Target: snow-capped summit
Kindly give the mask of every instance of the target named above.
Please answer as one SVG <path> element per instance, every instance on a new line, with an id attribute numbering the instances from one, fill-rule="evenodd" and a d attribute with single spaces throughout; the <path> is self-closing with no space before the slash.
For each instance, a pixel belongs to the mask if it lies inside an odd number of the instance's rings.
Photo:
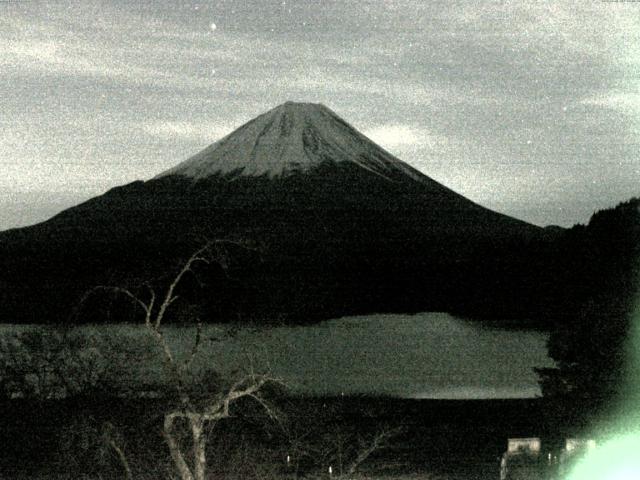
<path id="1" fill-rule="evenodd" d="M 219 174 L 236 174 L 246 176 L 266 176 L 270 177 L 285 176 L 290 173 L 307 171 L 327 162 L 335 164 L 348 162 L 386 178 L 394 177 L 401 173 L 420 181 L 424 176 L 377 145 L 355 129 L 323 104 L 286 102 L 259 116 L 240 127 L 233 132 L 176 166 L 160 174 L 156 178 L 174 175 L 200 179 Z"/>

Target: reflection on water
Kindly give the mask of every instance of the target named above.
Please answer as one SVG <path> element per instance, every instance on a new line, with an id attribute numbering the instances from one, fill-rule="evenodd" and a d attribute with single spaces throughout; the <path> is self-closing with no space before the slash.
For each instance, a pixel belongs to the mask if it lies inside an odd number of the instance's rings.
<path id="1" fill-rule="evenodd" d="M 324 322 L 314 326 L 259 329 L 242 328 L 231 333 L 226 327 L 214 325 L 205 327 L 201 349 L 192 367 L 199 369 L 210 368 L 227 373 L 251 365 L 258 371 L 267 369 L 284 380 L 293 391 L 313 394 L 366 393 L 387 394 L 418 398 L 500 398 L 531 397 L 540 394 L 533 367 L 551 366 L 552 362 L 546 354 L 546 333 L 491 329 L 444 314 L 431 312 L 414 315 L 379 315 L 343 318 Z M 149 379 L 160 378 L 161 366 L 159 356 L 141 354 L 154 348 L 142 326 L 131 325 L 77 326 L 78 334 L 90 336 L 106 351 L 121 346 L 133 351 L 128 368 L 133 376 Z M 167 327 L 165 335 L 179 356 L 186 356 L 191 351 L 195 327 Z M 26 328 L 4 325 L 0 330 Z"/>

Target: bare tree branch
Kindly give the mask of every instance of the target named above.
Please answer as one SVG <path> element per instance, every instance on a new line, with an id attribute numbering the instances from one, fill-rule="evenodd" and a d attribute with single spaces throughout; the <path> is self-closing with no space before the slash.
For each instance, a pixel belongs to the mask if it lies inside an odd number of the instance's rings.
<path id="1" fill-rule="evenodd" d="M 370 455 L 376 451 L 386 447 L 389 439 L 396 436 L 402 432 L 402 428 L 395 428 L 393 429 L 384 429 L 378 432 L 362 450 L 360 450 L 358 454 L 348 468 L 348 474 L 353 475 L 359 467 Z"/>
<path id="2" fill-rule="evenodd" d="M 133 474 L 126 456 L 123 449 L 117 443 L 112 434 L 114 427 L 110 422 L 106 422 L 103 428 L 103 435 L 106 442 L 116 453 L 121 464 L 125 472 L 125 478 L 128 480 L 133 480 Z"/>
<path id="3" fill-rule="evenodd" d="M 210 248 L 211 244 L 207 243 L 193 254 L 191 256 L 186 262 L 170 284 L 165 295 L 155 319 L 155 330 L 159 328 L 167 309 L 177 298 L 174 294 L 175 289 L 187 272 L 191 271 L 192 266 L 197 262 L 209 263 L 209 259 L 201 256 Z"/>
<path id="4" fill-rule="evenodd" d="M 182 480 L 195 480 L 191 470 L 185 460 L 180 447 L 173 434 L 173 422 L 180 416 L 176 411 L 165 415 L 163 430 L 163 435 L 169 448 L 171 457 L 175 465 Z"/>
<path id="5" fill-rule="evenodd" d="M 196 335 L 192 347 L 191 351 L 189 355 L 183 362 L 183 370 L 187 370 L 191 365 L 195 357 L 199 350 L 201 344 L 202 338 L 202 323 L 199 319 L 196 325 Z"/>

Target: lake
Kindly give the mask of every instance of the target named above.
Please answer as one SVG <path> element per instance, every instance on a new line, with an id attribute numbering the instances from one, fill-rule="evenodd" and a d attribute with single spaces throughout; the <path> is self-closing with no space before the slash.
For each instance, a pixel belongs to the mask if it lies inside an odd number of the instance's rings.
<path id="1" fill-rule="evenodd" d="M 201 347 L 191 367 L 199 371 L 210 368 L 230 374 L 235 370 L 252 368 L 257 372 L 267 370 L 284 381 L 292 392 L 313 395 L 385 394 L 406 398 L 453 399 L 530 398 L 541 394 L 533 367 L 549 367 L 554 365 L 546 350 L 547 334 L 533 331 L 499 329 L 460 319 L 445 313 L 428 312 L 414 315 L 394 314 L 347 317 L 323 322 L 313 326 L 286 326 L 267 328 L 232 327 L 219 325 L 204 326 Z M 143 327 L 136 325 L 86 325 L 74 328 L 72 335 L 80 335 L 90 339 L 88 350 L 111 352 L 121 347 L 128 351 L 119 355 L 101 355 L 105 362 L 122 364 L 134 378 L 161 379 L 162 366 L 159 356 L 152 354 L 154 347 Z M 185 358 L 191 350 L 196 327 L 167 326 L 165 330 L 167 339 L 179 358 Z M 0 335 L 6 332 L 40 327 L 5 325 L 0 326 Z"/>

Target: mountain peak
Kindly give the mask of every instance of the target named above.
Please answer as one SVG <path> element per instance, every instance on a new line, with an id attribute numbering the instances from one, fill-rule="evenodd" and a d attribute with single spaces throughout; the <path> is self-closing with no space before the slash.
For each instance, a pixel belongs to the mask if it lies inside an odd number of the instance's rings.
<path id="1" fill-rule="evenodd" d="M 306 103 L 287 101 L 253 119 L 218 141 L 173 168 L 162 173 L 155 178 L 176 175 L 196 179 L 206 178 L 215 175 L 267 176 L 272 177 L 286 176 L 295 172 L 305 172 L 327 163 L 337 164 L 348 162 L 388 179 L 396 178 L 399 173 L 420 181 L 427 178 L 374 143 L 325 106 L 318 103 Z"/>
<path id="2" fill-rule="evenodd" d="M 288 108 L 305 109 L 309 110 L 318 109 L 326 109 L 327 107 L 320 103 L 304 102 L 297 102 L 289 100 L 276 107 L 276 109 L 281 108 Z"/>
<path id="3" fill-rule="evenodd" d="M 299 102 L 289 100 L 275 107 L 266 113 L 289 115 L 296 114 L 308 115 L 319 114 L 322 112 L 328 112 L 336 116 L 331 110 L 321 103 Z"/>

